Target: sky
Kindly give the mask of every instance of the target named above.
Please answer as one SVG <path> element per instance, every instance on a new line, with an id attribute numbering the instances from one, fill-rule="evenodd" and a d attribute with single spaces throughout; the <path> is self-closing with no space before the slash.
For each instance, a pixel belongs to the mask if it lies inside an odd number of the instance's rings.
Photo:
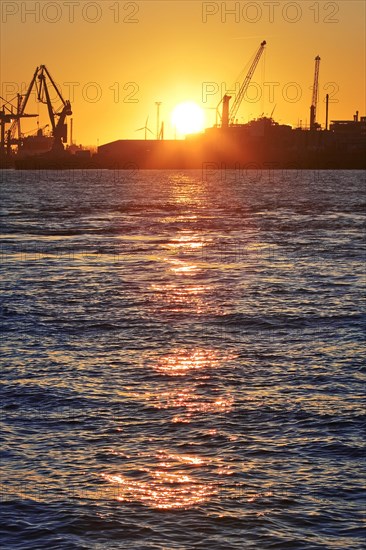
<path id="1" fill-rule="evenodd" d="M 263 39 L 267 45 L 238 114 L 239 123 L 271 112 L 277 122 L 294 126 L 308 124 L 314 74 L 314 57 L 320 56 L 318 123 L 325 125 L 325 94 L 330 94 L 329 119 L 351 119 L 357 109 L 362 116 L 366 114 L 365 74 L 366 70 L 365 2 L 361 0 L 325 1 L 224 1 L 175 0 L 169 1 L 69 0 L 11 1 L 1 0 L 0 95 L 8 101 L 28 86 L 37 65 L 45 64 L 59 86 L 65 99 L 70 99 L 73 111 L 74 141 L 86 145 L 98 145 L 119 139 L 143 139 L 145 122 L 154 134 L 157 129 L 156 101 L 161 102 L 159 119 L 165 122 L 165 138 L 175 137 L 170 115 L 176 105 L 184 101 L 194 101 L 204 109 L 206 126 L 214 125 L 216 108 L 224 91 L 235 90 L 235 83 L 243 81 L 250 62 Z M 40 127 L 48 123 L 46 111 L 31 98 L 28 112 L 39 113 Z M 36 129 L 36 118 L 23 122 L 23 132 Z"/>

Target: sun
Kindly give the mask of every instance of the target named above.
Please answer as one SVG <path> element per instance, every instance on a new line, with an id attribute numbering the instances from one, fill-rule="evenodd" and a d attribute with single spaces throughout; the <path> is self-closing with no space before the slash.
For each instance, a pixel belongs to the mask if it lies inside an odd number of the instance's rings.
<path id="1" fill-rule="evenodd" d="M 187 134 L 196 133 L 203 131 L 205 120 L 204 112 L 195 102 L 189 101 L 178 104 L 173 110 L 171 120 L 173 127 L 178 134 L 187 135 Z"/>

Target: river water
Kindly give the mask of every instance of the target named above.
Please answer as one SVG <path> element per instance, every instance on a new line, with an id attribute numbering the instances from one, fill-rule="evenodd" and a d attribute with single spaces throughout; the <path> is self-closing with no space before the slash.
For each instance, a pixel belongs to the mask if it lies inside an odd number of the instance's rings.
<path id="1" fill-rule="evenodd" d="M 364 208 L 365 174 L 360 171 L 89 171 L 1 172 L 2 344 L 2 549 L 91 549 L 171 550 L 364 549 L 361 524 L 365 501 L 363 486 L 364 367 L 362 360 L 364 317 Z"/>

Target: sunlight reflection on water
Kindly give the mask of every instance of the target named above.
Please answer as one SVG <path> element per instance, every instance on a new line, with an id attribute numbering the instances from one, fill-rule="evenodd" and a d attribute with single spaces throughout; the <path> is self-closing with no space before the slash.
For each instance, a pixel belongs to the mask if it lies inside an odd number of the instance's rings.
<path id="1" fill-rule="evenodd" d="M 215 170 L 206 181 L 200 172 L 138 172 L 133 182 L 124 175 L 77 173 L 71 185 L 65 174 L 33 174 L 33 182 L 10 170 L 1 186 L 3 223 L 4 294 L 0 306 L 5 337 L 3 374 L 4 468 L 5 540 L 8 548 L 26 547 L 33 540 L 33 548 L 171 548 L 226 548 L 242 550 L 244 541 L 251 550 L 274 548 L 361 548 L 360 530 L 362 483 L 363 374 L 362 345 L 364 341 L 362 301 L 364 274 L 362 200 L 365 176 L 356 172 L 327 172 L 325 184 L 311 172 L 290 174 L 286 182 L 280 173 L 253 182 L 227 170 L 224 180 Z"/>
<path id="2" fill-rule="evenodd" d="M 139 473 L 144 479 L 131 478 L 124 475 L 110 474 L 101 474 L 104 480 L 115 485 L 117 489 L 116 499 L 120 501 L 133 502 L 139 502 L 153 508 L 164 509 L 186 508 L 203 503 L 218 492 L 217 484 L 200 481 L 196 476 L 186 470 L 207 466 L 211 460 L 204 457 L 172 453 L 161 451 L 155 456 L 154 465 L 142 467 Z M 180 469 L 183 465 L 185 470 Z"/>

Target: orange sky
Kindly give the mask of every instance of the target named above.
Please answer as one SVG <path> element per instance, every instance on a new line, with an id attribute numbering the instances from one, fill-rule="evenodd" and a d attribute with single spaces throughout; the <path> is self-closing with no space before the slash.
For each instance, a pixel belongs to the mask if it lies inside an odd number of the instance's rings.
<path id="1" fill-rule="evenodd" d="M 156 132 L 156 101 L 161 101 L 161 119 L 165 121 L 167 139 L 174 136 L 170 121 L 172 108 L 181 101 L 193 100 L 206 110 L 207 127 L 215 123 L 214 110 L 221 97 L 220 87 L 231 88 L 263 40 L 267 41 L 266 51 L 253 78 L 252 102 L 243 103 L 238 115 L 240 123 L 262 114 L 270 114 L 275 105 L 274 119 L 282 123 L 297 125 L 299 120 L 308 122 L 315 55 L 321 56 L 319 88 L 320 94 L 317 120 L 323 125 L 325 117 L 324 98 L 327 91 L 331 94 L 330 119 L 350 119 L 356 110 L 366 115 L 365 96 L 365 2 L 361 0 L 348 0 L 333 2 L 296 1 L 230 2 L 170 1 L 67 0 L 27 2 L 1 0 L 1 95 L 13 96 L 22 84 L 28 84 L 37 65 L 45 64 L 61 88 L 65 99 L 72 100 L 75 142 L 90 145 L 125 138 L 143 138 L 143 132 L 136 132 L 149 117 L 149 127 Z M 24 124 L 24 129 L 32 129 L 37 125 L 34 119 Z M 48 122 L 41 109 L 41 125 Z M 207 82 L 212 94 L 204 97 Z M 34 102 L 31 111 L 38 112 Z M 272 88 L 274 97 L 268 97 Z M 257 92 L 261 97 L 254 101 Z"/>

